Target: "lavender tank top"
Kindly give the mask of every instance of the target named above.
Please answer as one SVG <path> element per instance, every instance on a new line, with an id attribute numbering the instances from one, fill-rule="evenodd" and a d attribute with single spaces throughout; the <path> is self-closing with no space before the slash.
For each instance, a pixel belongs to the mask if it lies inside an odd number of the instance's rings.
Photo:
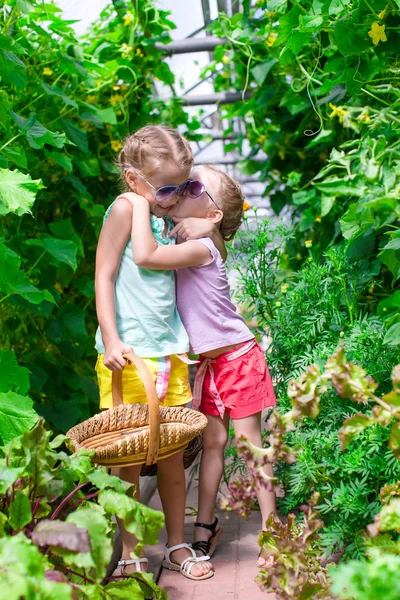
<path id="1" fill-rule="evenodd" d="M 195 241 L 204 245 L 209 249 L 212 259 L 208 264 L 192 267 L 188 267 L 176 270 L 177 294 L 177 305 L 180 316 L 189 337 L 191 352 L 195 354 L 199 354 L 230 345 L 247 341 L 255 337 L 246 325 L 244 320 L 236 311 L 236 307 L 231 301 L 229 285 L 225 268 L 221 255 L 210 238 L 202 238 Z"/>

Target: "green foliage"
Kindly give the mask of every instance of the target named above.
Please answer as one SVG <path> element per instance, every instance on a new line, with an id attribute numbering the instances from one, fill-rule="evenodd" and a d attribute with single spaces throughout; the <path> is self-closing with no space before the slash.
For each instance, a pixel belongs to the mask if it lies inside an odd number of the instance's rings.
<path id="1" fill-rule="evenodd" d="M 300 598 L 378 598 L 385 592 L 393 577 L 400 549 L 398 537 L 400 530 L 400 482 L 397 477 L 393 484 L 387 484 L 381 489 L 379 506 L 374 521 L 360 533 L 369 560 L 352 561 L 331 571 L 334 581 L 332 588 L 325 560 L 320 551 L 327 545 L 321 532 L 323 525 L 315 510 L 317 502 L 323 507 L 323 496 L 313 492 L 310 502 L 299 508 L 304 516 L 297 521 L 295 515 L 290 515 L 285 526 L 275 516 L 271 514 L 259 539 L 263 555 L 273 557 L 273 564 L 261 570 L 258 580 L 262 589 L 275 592 L 277 600 L 288 600 L 293 597 Z M 290 464 L 296 458 L 286 442 L 287 434 L 306 427 L 310 419 L 317 419 L 321 413 L 323 398 L 333 388 L 340 399 L 347 399 L 358 406 L 369 407 L 365 413 L 359 413 L 346 419 L 339 433 L 343 450 L 355 443 L 354 436 L 363 431 L 378 427 L 391 427 L 389 445 L 397 460 L 400 456 L 398 441 L 398 424 L 400 417 L 400 364 L 394 368 L 392 374 L 392 391 L 382 396 L 376 393 L 378 386 L 362 367 L 347 361 L 342 341 L 338 349 L 326 362 L 322 370 L 317 364 L 312 365 L 296 380 L 291 381 L 288 388 L 291 408 L 282 415 L 276 409 L 268 420 L 269 434 L 266 439 L 270 447 L 263 449 L 257 448 L 243 438 L 238 442 L 238 451 L 250 465 L 251 485 L 245 483 L 240 479 L 229 486 L 229 493 L 225 501 L 228 508 L 241 511 L 248 506 L 257 486 L 267 487 L 271 485 L 264 471 L 265 464 L 280 458 Z M 344 486 L 339 486 L 337 504 L 344 503 L 351 519 L 350 504 L 357 503 L 355 499 L 360 482 L 355 481 L 353 485 L 347 487 L 355 493 L 343 497 Z M 362 519 L 365 511 L 370 514 L 369 507 L 358 505 L 354 508 Z M 387 597 L 397 597 L 396 585 Z M 336 510 L 332 502 L 326 514 Z M 299 447 L 294 453 L 300 456 L 303 450 Z M 334 474 L 330 473 L 329 481 L 334 482 Z M 367 452 L 369 448 L 363 444 L 362 451 Z M 345 449 L 344 456 L 349 456 Z"/>
<path id="2" fill-rule="evenodd" d="M 372 293 L 382 288 L 376 272 L 367 260 L 351 261 L 338 249 L 329 250 L 322 262 L 311 255 L 303 268 L 294 273 L 282 270 L 286 262 L 284 246 L 289 249 L 294 240 L 277 228 L 274 235 L 274 222 L 257 220 L 252 230 L 242 232 L 235 244 L 235 268 L 239 268 L 238 297 L 247 308 L 251 319 L 256 320 L 258 333 L 270 336 L 267 360 L 275 386 L 280 412 L 289 411 L 292 400 L 287 391 L 290 382 L 300 377 L 309 364 L 316 363 L 321 369 L 337 346 L 338 339 L 343 339 L 349 359 L 363 365 L 379 385 L 379 392 L 383 394 L 390 389 L 390 372 L 398 360 L 398 350 L 385 344 L 386 327 L 378 316 L 370 313 L 377 306 Z M 318 492 L 320 499 L 318 510 L 325 521 L 320 533 L 320 545 L 328 555 L 339 548 L 351 556 L 357 556 L 365 550 L 358 534 L 372 521 L 379 509 L 379 492 L 384 484 L 396 482 L 400 475 L 399 465 L 387 447 L 390 431 L 386 424 L 376 425 L 358 436 L 356 441 L 349 441 L 343 453 L 338 433 L 345 419 L 356 413 L 353 402 L 345 397 L 339 399 L 334 390 L 328 388 L 319 401 L 318 414 L 304 420 L 301 428 L 286 433 L 284 439 L 287 449 L 297 452 L 297 461 L 293 463 L 278 462 L 276 474 L 285 492 L 279 503 L 281 511 L 295 510 L 309 500 L 313 492 Z M 245 467 L 235 447 L 231 446 L 226 453 L 225 483 L 245 474 Z M 369 421 L 364 413 L 368 407 L 361 406 L 362 413 L 357 413 L 358 422 L 351 425 L 354 435 L 364 430 Z M 391 306 L 391 299 L 384 299 L 379 314 L 386 314 Z M 240 264 L 244 256 L 243 269 Z"/>
<path id="3" fill-rule="evenodd" d="M 297 255 L 304 258 L 304 240 L 309 241 L 317 258 L 333 245 L 342 245 L 350 259 L 366 259 L 381 278 L 380 296 L 391 295 L 400 278 L 399 222 L 400 216 L 399 196 L 400 188 L 399 104 L 400 92 L 397 67 L 398 59 L 400 12 L 399 4 L 379 0 L 373 4 L 362 0 L 328 1 L 306 0 L 300 4 L 293 0 L 259 0 L 255 7 L 229 17 L 223 14 L 211 26 L 212 32 L 229 42 L 215 50 L 214 61 L 204 72 L 214 72 L 217 90 L 251 91 L 251 99 L 224 107 L 224 118 L 239 117 L 244 123 L 243 133 L 225 147 L 246 154 L 240 165 L 246 173 L 250 166 L 266 185 L 264 195 L 268 197 L 276 214 L 289 204 L 298 223 L 295 242 L 288 249 L 292 268 L 297 266 Z M 385 344 L 400 345 L 400 309 L 394 311 Z M 260 151 L 263 160 L 253 160 Z"/>
<path id="4" fill-rule="evenodd" d="M 14 600 L 31 597 L 47 599 L 54 598 L 92 598 L 96 600 L 108 598 L 152 598 L 154 593 L 159 600 L 166 599 L 165 593 L 157 587 L 150 574 L 136 574 L 124 581 L 109 582 L 104 588 L 101 584 L 112 554 L 115 525 L 111 517 L 116 514 L 122 518 L 126 526 L 139 540 L 136 552 L 145 544 L 157 543 L 157 534 L 164 522 L 163 515 L 140 504 L 133 497 L 134 487 L 109 474 L 104 467 L 93 467 L 89 452 L 69 455 L 62 450 L 64 435 L 53 439 L 40 420 L 33 429 L 0 448 L 0 499 L 2 510 L 0 517 L 0 553 L 2 568 L 0 572 L 1 589 L 7 590 L 7 598 Z"/>
<path id="5" fill-rule="evenodd" d="M 93 342 L 96 323 L 93 280 L 96 244 L 105 209 L 119 193 L 118 171 L 115 166 L 116 153 L 127 134 L 150 122 L 165 122 L 174 126 L 186 124 L 190 136 L 198 124 L 187 116 L 177 101 L 163 102 L 154 92 L 154 80 L 158 79 L 172 88 L 175 79 L 154 43 L 169 40 L 169 30 L 175 27 L 165 11 L 156 9 L 151 0 L 130 4 L 118 11 L 111 5 L 105 8 L 86 36 L 77 37 L 70 21 L 64 20 L 61 11 L 53 2 L 7 0 L 2 6 L 0 22 L 0 213 L 2 220 L 0 239 L 0 320 L 1 326 L 0 347 L 9 353 L 14 352 L 20 364 L 29 368 L 30 392 L 37 412 L 62 432 L 98 410 L 97 390 L 94 381 L 95 352 Z M 0 392 L 28 393 L 26 369 L 20 383 L 14 370 L 0 380 Z"/>

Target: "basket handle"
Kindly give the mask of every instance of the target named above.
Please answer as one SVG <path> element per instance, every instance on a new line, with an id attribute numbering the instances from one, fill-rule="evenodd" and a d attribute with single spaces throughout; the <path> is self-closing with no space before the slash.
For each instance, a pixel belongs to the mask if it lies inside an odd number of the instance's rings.
<path id="1" fill-rule="evenodd" d="M 144 361 L 137 355 L 132 352 L 123 355 L 127 362 L 135 366 L 144 385 L 148 403 L 149 417 L 149 445 L 146 462 L 146 466 L 157 462 L 158 453 L 160 442 L 160 418 L 159 399 L 157 393 L 155 384 L 152 375 Z M 122 393 L 122 371 L 112 371 L 112 394 L 113 406 L 118 406 L 123 404 Z"/>

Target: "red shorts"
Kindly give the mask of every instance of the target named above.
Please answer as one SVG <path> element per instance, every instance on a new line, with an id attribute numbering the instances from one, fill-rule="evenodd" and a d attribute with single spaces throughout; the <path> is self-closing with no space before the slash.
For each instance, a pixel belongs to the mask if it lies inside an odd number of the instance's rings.
<path id="1" fill-rule="evenodd" d="M 263 350 L 258 343 L 245 354 L 232 360 L 228 360 L 230 355 L 238 350 L 237 348 L 221 355 L 212 361 L 215 385 L 224 406 L 225 412 L 233 419 L 241 419 L 257 413 L 265 409 L 276 405 L 276 397 Z M 201 402 L 199 409 L 205 415 L 219 416 L 219 412 L 210 389 L 211 375 L 208 368 L 203 384 Z M 200 357 L 200 363 L 207 359 Z M 249 343 L 245 342 L 239 348 Z"/>

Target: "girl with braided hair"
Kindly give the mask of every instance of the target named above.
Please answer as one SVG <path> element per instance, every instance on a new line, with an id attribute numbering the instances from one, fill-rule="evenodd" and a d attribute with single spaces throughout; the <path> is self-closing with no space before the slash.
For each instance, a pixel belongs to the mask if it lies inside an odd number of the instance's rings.
<path id="1" fill-rule="evenodd" d="M 192 400 L 188 376 L 188 365 L 179 358 L 189 350 L 188 336 L 177 311 L 174 274 L 171 270 L 150 270 L 136 266 L 132 253 L 131 232 L 133 211 L 130 202 L 122 196 L 115 200 L 106 213 L 98 244 L 96 262 L 96 304 L 99 326 L 96 336 L 97 362 L 96 366 L 100 395 L 100 407 L 104 409 L 112 407 L 111 381 L 112 371 L 122 371 L 122 384 L 124 392 L 124 403 L 147 403 L 144 387 L 134 367 L 126 363 L 125 354 L 133 351 L 144 360 L 153 375 L 160 401 L 167 406 L 185 405 Z M 190 193 L 192 184 L 188 181 L 193 164 L 193 157 L 189 143 L 175 130 L 164 126 L 146 126 L 127 138 L 119 155 L 119 163 L 126 190 L 137 193 L 146 198 L 150 207 L 150 227 L 157 244 L 165 246 L 175 243 L 170 234 L 174 224 L 166 220 L 169 210 L 185 193 Z M 213 576 L 212 565 L 203 557 L 199 558 L 189 545 L 184 543 L 185 484 L 182 452 L 158 462 L 158 487 L 164 511 L 168 540 L 165 550 L 168 567 L 191 579 L 202 580 Z M 146 570 L 147 559 L 133 555 L 137 540 L 119 521 L 122 543 L 122 557 L 113 576 L 122 578 L 135 570 Z M 115 468 L 114 474 L 136 486 L 136 499 L 140 499 L 139 477 L 141 466 Z M 216 244 L 224 244 L 217 229 L 210 220 L 199 219 L 197 237 L 214 237 Z"/>

